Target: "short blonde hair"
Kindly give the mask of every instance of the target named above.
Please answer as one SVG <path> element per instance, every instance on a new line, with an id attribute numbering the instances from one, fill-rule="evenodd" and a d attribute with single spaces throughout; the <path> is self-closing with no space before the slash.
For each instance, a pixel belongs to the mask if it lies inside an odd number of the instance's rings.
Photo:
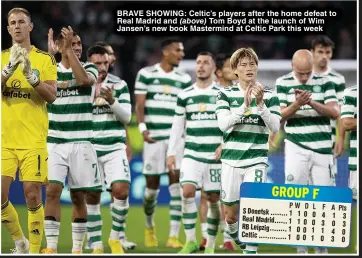
<path id="1" fill-rule="evenodd" d="M 237 68 L 237 67 L 241 59 L 248 57 L 254 60 L 255 61 L 257 66 L 258 66 L 258 62 L 259 60 L 257 55 L 253 49 L 251 48 L 240 48 L 233 53 L 230 59 L 230 65 L 233 71 L 234 70 Z"/>
<path id="2" fill-rule="evenodd" d="M 29 19 L 29 21 L 31 21 L 31 17 L 29 11 L 28 11 L 24 8 L 12 8 L 8 13 L 8 20 L 10 16 L 10 15 L 14 13 L 17 13 L 21 12 L 25 14 Z"/>

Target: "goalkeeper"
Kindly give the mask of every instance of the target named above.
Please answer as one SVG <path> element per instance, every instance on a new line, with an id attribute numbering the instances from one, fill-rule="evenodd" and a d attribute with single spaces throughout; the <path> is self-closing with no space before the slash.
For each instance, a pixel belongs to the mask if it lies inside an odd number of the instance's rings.
<path id="1" fill-rule="evenodd" d="M 12 38 L 13 46 L 9 49 L 2 51 L 1 75 L 2 95 L 2 166 L 1 189 L 1 214 L 2 224 L 10 234 L 15 243 L 15 253 L 39 253 L 44 229 L 44 212 L 42 202 L 42 184 L 47 180 L 47 159 L 46 140 L 48 129 L 46 102 L 51 103 L 56 99 L 56 63 L 54 57 L 38 49 L 30 43 L 30 34 L 33 29 L 29 12 L 22 8 L 14 8 L 8 12 L 8 32 Z M 19 223 L 18 214 L 8 198 L 11 182 L 16 179 L 16 171 L 20 171 L 19 178 L 23 183 L 24 194 L 28 211 L 29 242 L 25 237 Z"/>

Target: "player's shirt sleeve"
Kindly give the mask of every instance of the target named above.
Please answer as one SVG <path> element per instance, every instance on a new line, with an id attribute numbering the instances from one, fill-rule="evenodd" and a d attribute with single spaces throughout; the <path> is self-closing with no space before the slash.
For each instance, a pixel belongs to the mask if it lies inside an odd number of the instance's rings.
<path id="1" fill-rule="evenodd" d="M 87 62 L 87 63 L 84 64 L 84 68 L 87 74 L 89 74 L 94 78 L 95 82 L 97 82 L 98 76 L 98 70 L 95 64 Z"/>
<path id="2" fill-rule="evenodd" d="M 354 118 L 355 114 L 357 113 L 357 109 L 354 103 L 355 102 L 354 97 L 349 93 L 351 92 L 348 88 L 344 90 L 344 92 L 343 103 L 341 109 L 341 119 L 346 118 Z"/>
<path id="3" fill-rule="evenodd" d="M 186 116 L 186 102 L 184 98 L 183 99 L 181 94 L 178 94 L 177 103 L 175 110 L 175 115 L 178 116 Z"/>
<path id="4" fill-rule="evenodd" d="M 185 89 L 193 84 L 192 82 L 192 78 L 189 76 L 187 77 L 189 77 L 186 83 L 183 84 L 183 89 Z"/>
<path id="5" fill-rule="evenodd" d="M 44 65 L 45 69 L 43 69 L 41 76 L 40 74 L 40 79 L 43 81 L 57 81 L 57 65 L 54 56 L 50 55 L 49 56 L 47 55 L 45 59 Z"/>
<path id="6" fill-rule="evenodd" d="M 341 82 L 342 83 L 338 84 L 337 83 L 336 94 L 338 101 L 339 105 L 342 106 L 343 102 L 345 86 L 345 78 L 343 77 L 341 78 Z"/>
<path id="7" fill-rule="evenodd" d="M 217 114 L 221 111 L 225 110 L 230 111 L 230 104 L 228 98 L 224 92 L 220 90 L 217 95 L 216 105 L 216 109 L 215 113 Z"/>
<path id="8" fill-rule="evenodd" d="M 130 95 L 127 83 L 123 81 L 121 82 L 123 83 L 117 83 L 118 88 L 117 86 L 115 92 L 115 98 L 119 100 L 117 101 L 121 104 L 127 104 L 131 105 L 130 96 Z"/>
<path id="9" fill-rule="evenodd" d="M 265 102 L 265 104 L 272 114 L 273 114 L 277 115 L 281 117 L 280 106 L 280 102 L 278 96 L 275 91 L 270 91 L 269 94 L 270 94 L 270 98 L 268 98 Z"/>
<path id="10" fill-rule="evenodd" d="M 186 118 L 186 99 L 181 96 L 182 92 L 178 94 L 177 103 L 173 120 L 171 131 L 170 133 L 169 144 L 167 152 L 167 156 L 173 156 L 177 154 L 177 144 L 180 140 L 184 131 L 184 127 Z"/>
<path id="11" fill-rule="evenodd" d="M 144 74 L 143 70 L 140 70 L 137 74 L 136 78 L 135 87 L 135 94 L 147 94 L 147 88 L 148 80 L 146 76 Z"/>
<path id="12" fill-rule="evenodd" d="M 276 88 L 276 93 L 281 107 L 286 107 L 288 106 L 287 99 L 287 87 L 280 85 L 279 81 L 277 80 L 275 88 Z"/>
<path id="13" fill-rule="evenodd" d="M 332 81 L 328 81 L 324 86 L 325 87 L 324 94 L 324 104 L 326 104 L 330 102 L 338 102 L 336 95 L 336 89 L 337 85 L 333 82 Z"/>
<path id="14" fill-rule="evenodd" d="M 117 103 L 116 101 L 110 106 L 118 121 L 119 121 L 125 124 L 128 124 L 131 118 L 131 109 L 130 96 L 127 85 L 123 80 L 121 83 L 118 83 L 114 85 L 115 90 L 114 95 L 115 99 L 117 99 Z"/>

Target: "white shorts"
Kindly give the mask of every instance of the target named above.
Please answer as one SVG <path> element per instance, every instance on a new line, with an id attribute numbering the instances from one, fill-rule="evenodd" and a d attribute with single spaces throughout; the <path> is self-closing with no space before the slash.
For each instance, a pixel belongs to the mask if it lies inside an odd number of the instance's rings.
<path id="1" fill-rule="evenodd" d="M 333 169 L 333 154 L 321 154 L 301 147 L 287 140 L 285 142 L 285 183 L 288 184 L 312 185 L 325 186 L 334 186 L 335 184 Z"/>
<path id="2" fill-rule="evenodd" d="M 220 184 L 221 164 L 210 164 L 198 161 L 188 158 L 183 158 L 181 163 L 180 176 L 180 185 L 187 184 L 187 183 L 195 185 L 197 190 L 202 188 L 206 193 L 215 192 L 220 193 Z"/>
<path id="3" fill-rule="evenodd" d="M 99 169 L 102 177 L 102 181 L 105 185 L 107 190 L 111 190 L 112 183 L 121 182 L 131 183 L 131 178 L 129 165 L 126 152 L 125 150 L 117 150 L 102 156 L 98 158 Z"/>
<path id="4" fill-rule="evenodd" d="M 235 204 L 239 202 L 240 196 L 240 185 L 245 182 L 266 183 L 267 181 L 267 166 L 264 164 L 260 164 L 246 168 L 241 168 L 233 167 L 225 163 L 222 163 L 221 178 L 221 202 L 226 205 L 230 206 Z"/>
<path id="5" fill-rule="evenodd" d="M 160 175 L 168 173 L 167 162 L 167 158 L 168 140 L 162 140 L 151 144 L 144 141 L 143 158 L 144 165 L 143 168 L 143 174 L 148 175 Z M 185 142 L 184 139 L 178 143 L 176 155 L 176 169 L 180 169 L 181 165 L 181 161 L 183 156 Z"/>
<path id="6" fill-rule="evenodd" d="M 64 187 L 67 176 L 68 178 L 68 188 L 71 190 L 76 190 L 99 191 L 102 189 L 102 184 L 100 172 L 98 167 L 97 156 L 96 152 L 93 146 L 90 142 L 81 142 L 79 143 L 47 144 L 49 156 L 48 163 L 48 178 L 49 182 L 61 184 Z"/>
<path id="7" fill-rule="evenodd" d="M 352 189 L 353 197 L 354 200 L 356 200 L 358 199 L 359 189 L 358 184 L 357 171 L 355 170 L 350 170 L 349 181 L 349 188 Z"/>

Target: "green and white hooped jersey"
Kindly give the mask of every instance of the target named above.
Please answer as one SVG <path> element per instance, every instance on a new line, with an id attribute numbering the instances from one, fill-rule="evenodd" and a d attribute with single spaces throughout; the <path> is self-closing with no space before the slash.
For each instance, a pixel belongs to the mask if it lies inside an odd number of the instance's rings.
<path id="1" fill-rule="evenodd" d="M 323 154 L 332 154 L 332 142 L 330 118 L 319 113 L 309 105 L 304 105 L 290 118 L 286 122 L 285 127 L 286 135 L 286 139 L 304 148 Z M 276 88 L 281 107 L 286 107 L 292 104 L 295 100 L 294 89 L 307 90 L 312 92 L 312 100 L 322 104 L 326 104 L 330 102 L 337 102 L 336 92 L 335 90 L 336 86 L 334 82 L 330 80 L 328 76 L 319 76 L 313 73 L 307 83 L 303 85 L 298 81 L 293 72 L 278 78 L 276 81 Z"/>
<path id="2" fill-rule="evenodd" d="M 202 89 L 198 88 L 195 84 L 180 92 L 177 99 L 177 104 L 175 112 L 175 116 L 181 116 L 185 117 L 185 142 L 184 157 L 196 160 L 205 163 L 216 164 L 221 162 L 215 160 L 215 152 L 222 142 L 222 132 L 219 128 L 215 112 L 216 108 L 216 97 L 220 88 L 216 86 L 216 83 L 212 83 L 208 88 Z"/>
<path id="3" fill-rule="evenodd" d="M 317 75 L 321 75 L 328 76 L 331 81 L 335 83 L 336 86 L 335 91 L 336 89 L 336 94 L 338 101 L 338 102 L 341 107 L 342 103 L 344 94 L 345 86 L 345 80 L 344 76 L 337 72 L 332 69 L 329 68 L 325 73 L 321 73 Z M 331 119 L 332 135 L 332 146 L 334 146 L 336 139 L 336 129 L 337 121 L 332 119 Z"/>
<path id="4" fill-rule="evenodd" d="M 118 121 L 116 117 L 111 108 L 105 100 L 104 98 L 96 97 L 93 104 L 93 124 L 94 136 L 93 143 L 99 157 L 114 151 L 124 149 L 126 148 L 126 130 L 125 126 L 122 122 Z M 124 80 L 119 81 L 115 81 L 111 78 L 107 77 L 102 84 L 102 87 L 106 86 L 114 89 L 114 92 L 113 92 L 115 100 L 123 106 L 126 105 L 131 106 L 129 90 L 127 85 Z"/>
<path id="5" fill-rule="evenodd" d="M 192 84 L 191 78 L 188 74 L 178 71 L 175 69 L 167 74 L 160 66 L 160 64 L 155 64 L 155 65 L 143 68 L 138 72 L 135 85 L 135 94 L 146 94 L 146 100 L 144 113 L 145 115 L 145 123 L 150 133 L 150 137 L 156 140 L 164 140 L 169 139 L 169 137 L 176 105 L 177 97 L 178 93 Z"/>
<path id="6" fill-rule="evenodd" d="M 341 119 L 346 118 L 357 118 L 357 86 L 351 86 L 353 87 L 346 88 L 344 91 L 344 95 L 342 107 L 341 112 Z M 353 170 L 356 171 L 357 169 L 357 130 L 352 130 L 350 136 L 350 149 L 348 166 L 349 170 Z"/>
<path id="7" fill-rule="evenodd" d="M 259 164 L 263 164 L 268 165 L 268 151 L 269 147 L 268 143 L 269 135 L 269 130 L 261 117 L 258 113 L 255 98 L 253 98 L 250 106 L 252 112 L 241 117 L 241 122 L 233 126 L 233 129 L 223 133 L 223 139 L 224 142 L 222 150 L 221 161 L 233 167 L 245 168 Z M 238 84 L 233 86 L 224 88 L 219 91 L 217 99 L 217 105 L 216 114 L 223 110 L 234 112 L 240 108 L 244 102 L 244 91 Z M 280 104 L 277 95 L 273 90 L 264 89 L 264 103 L 271 113 L 280 116 Z"/>
<path id="8" fill-rule="evenodd" d="M 75 78 L 71 68 L 67 69 L 60 63 L 58 63 L 57 72 L 57 97 L 54 103 L 47 105 L 49 121 L 49 128 L 47 140 L 48 143 L 61 143 L 87 141 L 91 141 L 93 137 L 92 105 L 95 91 L 95 85 L 89 86 L 77 86 Z M 97 81 L 98 73 L 97 67 L 92 63 L 87 62 L 85 63 L 81 62 L 82 67 L 83 66 L 87 73 L 94 77 L 94 80 Z"/>

